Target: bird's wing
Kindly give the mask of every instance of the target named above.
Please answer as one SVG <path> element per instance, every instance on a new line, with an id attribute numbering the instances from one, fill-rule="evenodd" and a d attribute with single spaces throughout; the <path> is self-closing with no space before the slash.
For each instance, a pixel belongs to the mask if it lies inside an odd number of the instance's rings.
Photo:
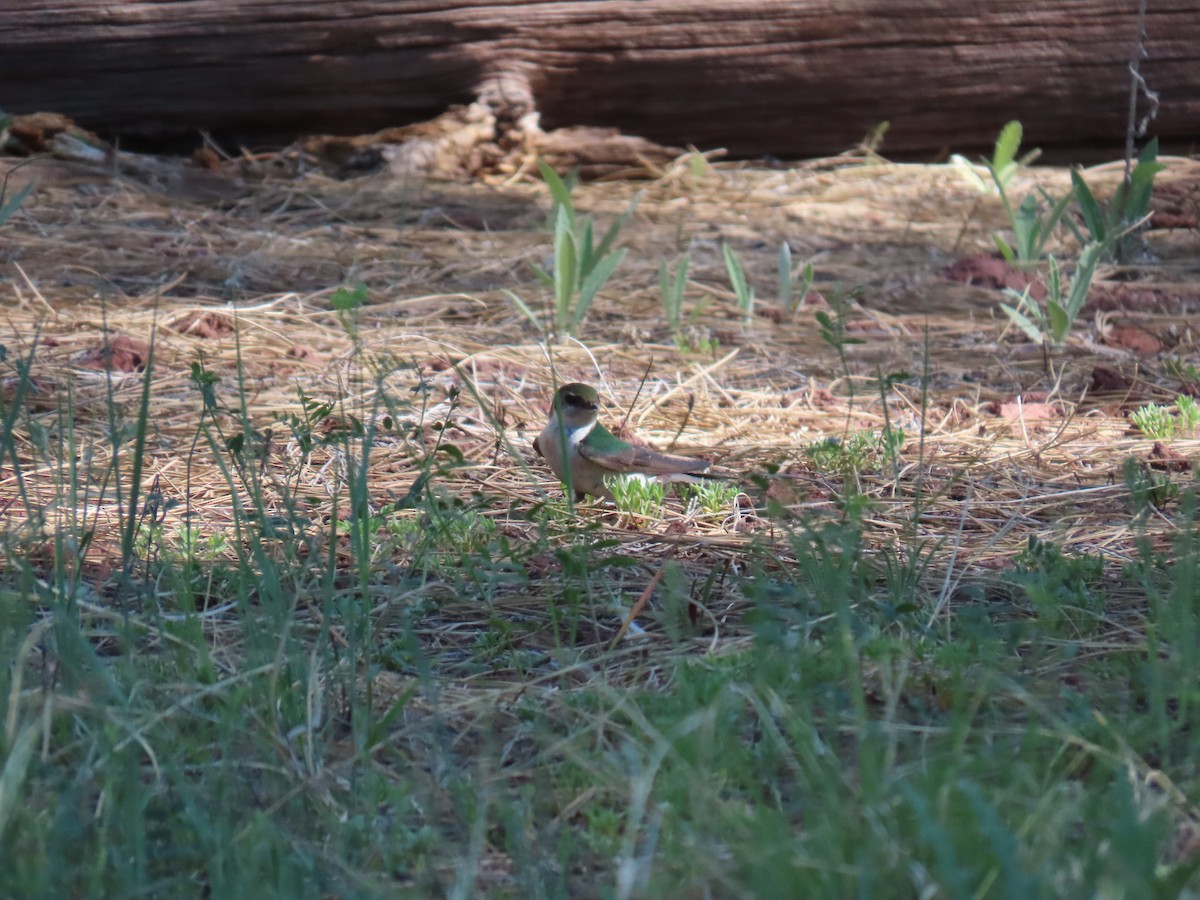
<path id="1" fill-rule="evenodd" d="M 669 456 L 644 448 L 630 445 L 598 426 L 577 446 L 580 455 L 597 465 L 617 473 L 638 472 L 653 475 L 662 475 L 698 472 L 708 468 L 709 463 L 704 460 L 682 458 Z"/>

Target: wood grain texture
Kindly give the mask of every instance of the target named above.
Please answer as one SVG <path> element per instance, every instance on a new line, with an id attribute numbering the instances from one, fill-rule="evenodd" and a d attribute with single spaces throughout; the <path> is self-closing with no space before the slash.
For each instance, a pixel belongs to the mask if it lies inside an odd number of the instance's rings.
<path id="1" fill-rule="evenodd" d="M 989 145 L 1003 122 L 1016 117 L 1025 124 L 1028 145 L 1122 148 L 1137 0 L 761 0 L 596 0 L 471 3 L 368 0 L 161 0 L 150 2 L 16 0 L 0 18 L 0 107 L 11 112 L 60 111 L 93 128 L 149 136 L 191 133 L 200 128 L 252 138 L 284 138 L 297 133 L 363 131 L 434 117 L 450 104 L 470 101 L 489 77 L 507 73 L 527 78 L 546 128 L 575 124 L 609 125 L 668 144 L 727 148 L 736 155 L 807 156 L 846 150 L 882 121 L 891 121 L 887 151 L 925 153 Z M 1200 138 L 1200 0 L 1149 0 L 1144 75 L 1162 102 L 1151 132 L 1180 142 Z"/>

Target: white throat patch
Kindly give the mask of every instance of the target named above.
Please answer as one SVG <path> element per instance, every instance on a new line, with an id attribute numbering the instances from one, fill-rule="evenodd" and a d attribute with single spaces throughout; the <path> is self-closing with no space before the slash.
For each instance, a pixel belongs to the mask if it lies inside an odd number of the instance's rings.
<path id="1" fill-rule="evenodd" d="M 573 449 L 577 449 L 579 443 L 583 441 L 593 429 L 597 423 L 597 419 L 591 422 L 577 428 L 568 434 L 568 444 Z"/>

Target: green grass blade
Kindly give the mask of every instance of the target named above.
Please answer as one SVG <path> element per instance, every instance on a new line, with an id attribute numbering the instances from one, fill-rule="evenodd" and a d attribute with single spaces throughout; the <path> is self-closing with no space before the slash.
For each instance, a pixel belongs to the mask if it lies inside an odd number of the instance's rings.
<path id="1" fill-rule="evenodd" d="M 1148 212 L 1155 176 L 1166 167 L 1157 161 L 1158 143 L 1156 138 L 1150 141 L 1142 151 L 1130 176 L 1127 194 L 1122 205 L 1118 210 L 1125 223 L 1136 221 L 1144 217 Z"/>
<path id="2" fill-rule="evenodd" d="M 505 289 L 504 291 L 517 308 L 530 322 L 539 332 L 543 330 L 541 322 L 539 318 L 525 302 L 516 294 L 512 290 Z"/>
<path id="3" fill-rule="evenodd" d="M 1061 300 L 1061 270 L 1055 258 L 1051 256 L 1048 262 L 1048 296 L 1055 301 Z"/>
<path id="4" fill-rule="evenodd" d="M 678 328 L 678 308 L 674 306 L 674 293 L 666 260 L 660 261 L 658 272 L 660 297 L 663 304 L 664 314 L 668 324 L 673 330 Z"/>
<path id="5" fill-rule="evenodd" d="M 1011 265 L 1015 262 L 1015 254 L 1011 245 L 1007 242 L 997 233 L 993 233 L 993 240 L 997 247 L 1001 255 L 1006 262 Z"/>
<path id="6" fill-rule="evenodd" d="M 1109 242 L 1102 243 L 1090 243 L 1082 251 L 1073 277 L 1065 306 L 1065 310 L 1070 321 L 1075 320 L 1085 301 L 1097 266 L 1103 253 L 1108 249 Z"/>
<path id="7" fill-rule="evenodd" d="M 0 772 L 0 837 L 3 836 L 12 817 L 13 810 L 18 801 L 21 787 L 25 780 L 34 751 L 40 728 L 31 722 L 23 726 L 9 746 L 5 748 L 7 755 Z"/>
<path id="8" fill-rule="evenodd" d="M 1078 203 L 1084 223 L 1093 240 L 1102 241 L 1108 237 L 1108 225 L 1104 213 L 1091 190 L 1077 169 L 1072 169 L 1071 174 L 1075 197 Z"/>
<path id="9" fill-rule="evenodd" d="M 684 254 L 677 266 L 674 277 L 674 296 L 673 300 L 676 310 L 681 309 L 683 299 L 685 294 L 690 265 L 690 252 Z"/>
<path id="10" fill-rule="evenodd" d="M 681 323 L 681 314 L 682 302 L 686 286 L 687 272 L 690 261 L 690 254 L 684 254 L 678 262 L 673 274 L 665 261 L 661 262 L 659 268 L 659 279 L 660 295 L 664 308 L 664 313 L 669 327 L 674 331 L 678 331 Z"/>
<path id="11" fill-rule="evenodd" d="M 602 258 L 608 255 L 619 234 L 628 223 L 636 211 L 641 198 L 640 191 L 633 199 L 628 207 L 609 227 L 596 250 L 597 257 Z"/>
<path id="12" fill-rule="evenodd" d="M 790 247 L 786 240 L 780 243 L 778 268 L 780 305 L 787 312 L 792 312 L 792 259 Z"/>
<path id="13" fill-rule="evenodd" d="M 580 278 L 586 277 L 595 265 L 599 256 L 595 253 L 593 235 L 593 224 L 590 218 L 585 221 L 581 239 L 577 243 L 579 262 L 579 274 Z"/>
<path id="14" fill-rule="evenodd" d="M 1052 233 L 1064 216 L 1074 198 L 1074 189 L 1070 190 L 1056 201 L 1046 192 L 1040 188 L 1042 196 L 1050 206 L 1050 213 L 1040 222 L 1039 239 L 1036 249 L 1036 256 L 1040 258 L 1041 252 Z"/>
<path id="15" fill-rule="evenodd" d="M 569 216 L 565 207 L 560 206 L 556 220 L 554 248 L 555 266 L 554 274 L 555 294 L 555 330 L 560 334 L 567 330 L 571 315 L 571 306 L 578 280 L 578 262 L 574 238 L 571 232 Z"/>
<path id="16" fill-rule="evenodd" d="M 138 415 L 136 424 L 127 512 L 124 524 L 121 543 L 122 563 L 126 573 L 131 571 L 137 527 L 141 517 L 138 505 L 141 499 L 141 479 L 145 461 L 146 441 L 150 418 L 149 412 L 154 365 L 155 331 L 152 327 L 144 368 Z"/>
<path id="17" fill-rule="evenodd" d="M 730 245 L 724 243 L 722 247 L 728 275 L 739 306 L 748 321 L 752 318 L 753 294 L 747 283 L 743 266 L 740 260 Z"/>

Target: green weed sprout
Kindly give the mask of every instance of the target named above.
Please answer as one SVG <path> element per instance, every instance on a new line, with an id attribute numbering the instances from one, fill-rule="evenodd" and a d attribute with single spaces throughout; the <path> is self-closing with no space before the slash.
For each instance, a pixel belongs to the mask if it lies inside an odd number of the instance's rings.
<path id="1" fill-rule="evenodd" d="M 792 269 L 792 259 L 790 247 L 787 241 L 782 241 L 780 246 L 778 271 L 780 304 L 785 313 L 791 314 L 799 304 L 803 302 L 811 288 L 815 277 L 814 267 L 811 261 L 806 264 L 801 272 L 801 280 L 798 293 L 794 291 L 794 275 Z M 793 300 L 793 293 L 797 294 Z"/>
<path id="2" fill-rule="evenodd" d="M 1049 259 L 1048 295 L 1043 308 L 1032 298 L 1028 286 L 1021 293 L 1009 287 L 1004 294 L 1014 300 L 1014 305 L 1000 303 L 1001 307 L 1011 321 L 1035 343 L 1047 341 L 1055 346 L 1062 346 L 1087 297 L 1097 264 L 1107 248 L 1108 243 L 1090 243 L 1083 248 L 1068 290 L 1064 291 L 1059 264 L 1052 255 Z"/>
<path id="3" fill-rule="evenodd" d="M 1151 403 L 1139 408 L 1132 413 L 1130 417 L 1135 426 L 1148 438 L 1152 440 L 1169 440 L 1175 436 L 1177 425 L 1167 406 Z"/>
<path id="4" fill-rule="evenodd" d="M 984 163 L 994 181 L 1009 221 L 1013 236 L 1011 244 L 998 234 L 993 235 L 996 244 L 1005 260 L 1011 264 L 1029 265 L 1039 260 L 1054 229 L 1063 218 L 1074 196 L 1074 189 L 1056 201 L 1039 187 L 1038 192 L 1049 205 L 1049 213 L 1040 212 L 1038 196 L 1031 192 L 1024 197 L 1019 206 L 1014 207 L 1008 190 L 1013 177 L 1022 165 L 1036 157 L 1037 150 L 1018 161 L 1017 156 L 1023 132 L 1021 124 L 1011 120 L 1003 128 L 995 144 L 992 161 Z"/>
<path id="5" fill-rule="evenodd" d="M 755 292 L 746 279 L 743 265 L 733 249 L 727 244 L 722 244 L 722 249 L 731 285 L 740 308 L 743 314 L 744 324 L 749 325 L 753 320 L 753 308 L 755 300 Z"/>
<path id="6" fill-rule="evenodd" d="M 1200 429 L 1200 406 L 1194 397 L 1186 395 L 1179 395 L 1176 404 L 1182 433 L 1191 433 L 1194 437 Z"/>
<path id="7" fill-rule="evenodd" d="M 628 208 L 610 226 L 598 244 L 594 240 L 592 216 L 577 214 L 571 196 L 571 188 L 546 162 L 539 160 L 539 169 L 552 195 L 553 249 L 553 274 L 535 266 L 535 273 L 541 282 L 553 290 L 553 331 L 556 336 L 576 336 L 595 297 L 619 266 L 626 253 L 624 248 L 614 249 L 614 245 L 621 231 L 635 212 L 640 195 L 633 200 Z M 542 329 L 541 320 L 520 297 L 508 290 L 509 296 L 517 307 L 538 329 Z"/>
<path id="8" fill-rule="evenodd" d="M 1094 242 L 1110 242 L 1110 249 L 1105 258 L 1124 264 L 1133 262 L 1142 246 L 1137 232 L 1149 213 L 1149 207 L 1155 176 L 1166 167 L 1157 161 L 1158 142 L 1156 137 L 1143 148 L 1132 171 L 1125 178 L 1108 204 L 1102 206 L 1096 199 L 1079 170 L 1072 170 L 1071 175 L 1083 222 Z"/>
<path id="9" fill-rule="evenodd" d="M 612 493 L 616 507 L 620 511 L 637 517 L 648 518 L 658 517 L 661 513 L 666 488 L 661 480 L 636 474 L 624 474 L 614 476 L 605 480 L 605 484 Z"/>

